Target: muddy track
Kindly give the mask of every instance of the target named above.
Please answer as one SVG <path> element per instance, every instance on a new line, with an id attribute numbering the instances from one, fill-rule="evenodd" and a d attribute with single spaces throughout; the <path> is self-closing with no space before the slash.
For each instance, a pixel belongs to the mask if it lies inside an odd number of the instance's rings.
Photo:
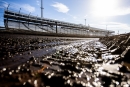
<path id="1" fill-rule="evenodd" d="M 0 87 L 102 87 L 100 86 L 107 87 L 129 87 L 130 83 L 130 76 L 129 78 L 130 72 L 129 67 L 130 63 L 128 57 L 130 57 L 129 49 L 130 43 L 129 35 L 114 37 L 109 37 L 100 38 L 100 40 L 95 39 L 79 38 L 72 38 L 48 37 L 39 36 L 25 35 L 15 35 L 8 34 L 4 35 L 0 35 L 0 62 L 1 60 L 0 67 Z"/>

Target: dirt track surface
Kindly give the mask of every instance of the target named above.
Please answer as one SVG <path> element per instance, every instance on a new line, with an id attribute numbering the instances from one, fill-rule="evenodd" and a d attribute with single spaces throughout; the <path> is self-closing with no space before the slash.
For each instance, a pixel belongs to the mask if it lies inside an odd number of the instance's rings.
<path id="1" fill-rule="evenodd" d="M 0 35 L 0 62 L 1 60 L 0 67 L 0 87 L 102 87 L 100 86 L 107 87 L 129 87 L 130 84 L 129 69 L 122 65 L 122 62 L 119 61 L 121 55 L 119 54 L 112 54 L 112 48 L 111 50 L 107 48 L 107 46 L 102 44 L 103 40 L 98 41 L 98 39 L 86 38 L 67 38 L 38 36 L 26 35 L 11 35 L 5 34 L 7 35 Z M 129 63 L 124 63 L 129 66 Z"/>

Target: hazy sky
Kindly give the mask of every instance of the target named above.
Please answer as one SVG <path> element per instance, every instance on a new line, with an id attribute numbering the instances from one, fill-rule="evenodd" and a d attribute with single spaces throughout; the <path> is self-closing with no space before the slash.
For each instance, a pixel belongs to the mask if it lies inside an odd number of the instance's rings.
<path id="1" fill-rule="evenodd" d="M 78 24 L 82 24 L 85 25 L 85 18 L 87 26 L 88 24 L 93 27 L 104 29 L 113 30 L 117 33 L 119 30 L 119 34 L 120 33 L 130 32 L 130 0 L 43 0 L 43 6 L 44 8 L 43 15 L 45 18 L 49 18 L 57 20 L 69 22 Z M 40 14 L 41 0 L 0 0 L 0 25 L 3 25 L 3 12 L 6 8 L 10 3 L 9 10 L 12 10 L 18 12 L 21 7 L 21 13 L 29 14 L 31 11 L 31 15 L 37 16 L 41 16 Z"/>

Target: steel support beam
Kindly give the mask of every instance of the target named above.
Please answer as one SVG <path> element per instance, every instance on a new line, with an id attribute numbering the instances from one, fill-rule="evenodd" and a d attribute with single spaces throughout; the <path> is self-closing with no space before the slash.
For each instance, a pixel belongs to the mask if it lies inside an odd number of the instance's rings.
<path id="1" fill-rule="evenodd" d="M 57 21 L 56 24 L 56 33 L 58 33 L 57 28 Z"/>

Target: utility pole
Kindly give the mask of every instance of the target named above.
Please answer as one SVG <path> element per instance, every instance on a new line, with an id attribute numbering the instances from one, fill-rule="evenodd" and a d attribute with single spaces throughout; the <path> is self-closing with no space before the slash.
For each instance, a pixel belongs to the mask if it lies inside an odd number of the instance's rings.
<path id="1" fill-rule="evenodd" d="M 44 10 L 43 5 L 43 0 L 41 0 L 41 18 L 43 18 L 43 8 Z"/>

